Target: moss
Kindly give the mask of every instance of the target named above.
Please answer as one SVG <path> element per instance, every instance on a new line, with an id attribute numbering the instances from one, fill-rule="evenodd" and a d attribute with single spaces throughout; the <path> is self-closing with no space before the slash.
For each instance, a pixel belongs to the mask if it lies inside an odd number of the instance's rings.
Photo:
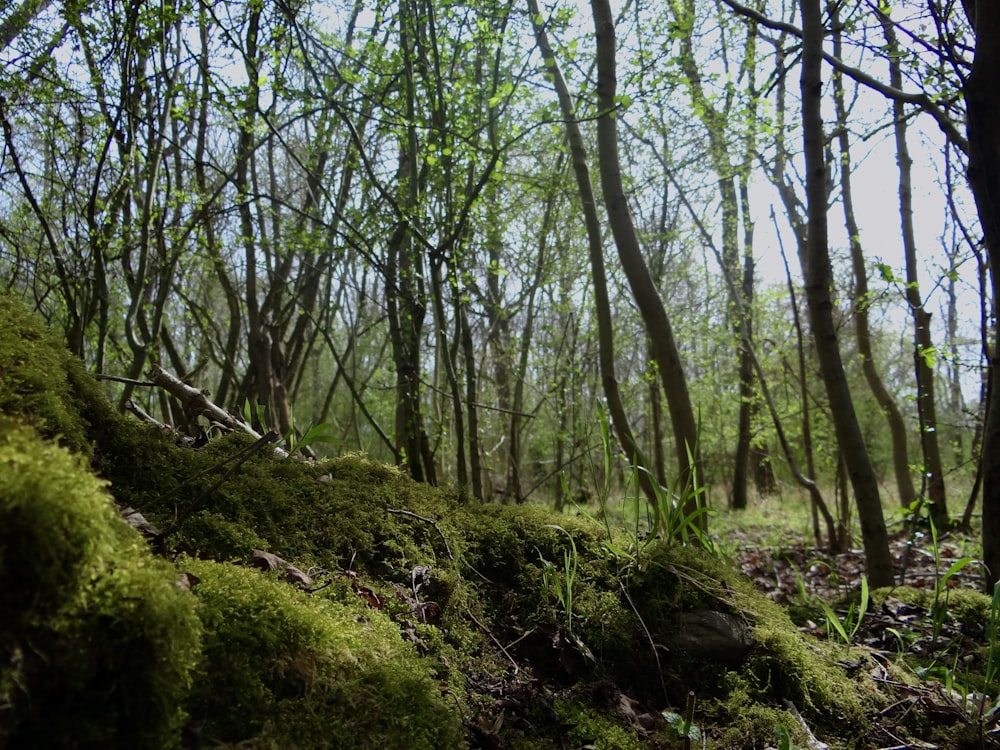
<path id="1" fill-rule="evenodd" d="M 597 750 L 638 750 L 641 746 L 634 730 L 625 727 L 621 719 L 576 701 L 555 701 L 555 710 L 564 729 L 567 746 L 575 748 L 584 747 L 591 747 Z"/>
<path id="2" fill-rule="evenodd" d="M 6 614 L 0 626 L 0 708 L 0 737 L 8 735 L 13 746 L 64 748 L 163 748 L 176 746 L 184 716 L 181 705 L 190 684 L 190 673 L 197 657 L 200 628 L 192 595 L 177 589 L 173 567 L 151 557 L 138 535 L 117 516 L 102 483 L 84 469 L 79 458 L 38 438 L 32 429 L 0 420 L 0 609 Z"/>
<path id="3" fill-rule="evenodd" d="M 830 668 L 837 658 L 834 654 L 824 652 L 822 647 L 806 642 L 786 617 L 782 620 L 776 612 L 765 622 L 758 624 L 753 631 L 758 644 L 750 659 L 746 672 L 752 676 L 755 698 L 777 704 L 789 700 L 811 720 L 839 733 L 860 730 L 864 722 L 864 707 L 859 699 L 856 685 L 838 668 Z"/>
<path id="4" fill-rule="evenodd" d="M 337 601 L 332 598 L 306 595 L 257 571 L 188 558 L 181 565 L 201 580 L 194 590 L 203 605 L 202 614 L 205 629 L 204 658 L 191 698 L 190 711 L 195 720 L 202 723 L 205 740 L 258 747 L 351 748 L 428 748 L 459 747 L 460 726 L 453 709 L 444 702 L 427 666 L 401 638 L 399 628 L 379 612 L 368 609 L 359 597 Z"/>
<path id="5" fill-rule="evenodd" d="M 710 709 L 708 717 L 712 724 L 722 728 L 712 736 L 712 746 L 718 750 L 742 750 L 746 748 L 771 747 L 777 728 L 782 727 L 787 731 L 796 747 L 807 747 L 807 738 L 798 721 L 786 710 L 762 704 L 752 698 L 745 680 L 732 673 L 727 680 L 728 686 L 726 698 Z"/>
<path id="6" fill-rule="evenodd" d="M 991 615 L 991 598 L 980 592 L 965 588 L 946 588 L 938 598 L 938 605 L 946 608 L 949 615 L 955 620 L 964 624 L 985 627 L 989 622 Z M 935 593 L 933 589 L 920 589 L 907 586 L 878 589 L 872 592 L 872 606 L 880 606 L 890 597 L 932 611 L 935 605 Z"/>
<path id="7" fill-rule="evenodd" d="M 0 385 L 0 413 L 16 417 L 36 428 L 43 437 L 54 438 L 74 450 L 89 455 L 91 450 L 87 424 L 81 413 L 80 402 L 103 403 L 103 398 L 94 398 L 98 390 L 93 380 L 82 376 L 82 363 L 74 358 L 60 345 L 41 319 L 26 308 L 22 302 L 8 296 L 0 296 Z"/>

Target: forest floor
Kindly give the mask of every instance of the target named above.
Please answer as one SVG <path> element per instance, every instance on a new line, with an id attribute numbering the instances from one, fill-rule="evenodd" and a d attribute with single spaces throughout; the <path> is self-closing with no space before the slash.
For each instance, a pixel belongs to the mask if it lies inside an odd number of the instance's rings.
<path id="1" fill-rule="evenodd" d="M 789 605 L 816 596 L 831 603 L 859 591 L 864 570 L 864 554 L 857 540 L 852 540 L 852 548 L 841 554 L 832 554 L 817 546 L 813 537 L 793 532 L 783 532 L 780 541 L 775 539 L 774 523 L 764 526 L 748 525 L 725 532 L 724 555 L 737 563 L 758 589 L 778 604 Z M 945 578 L 947 587 L 981 589 L 982 575 L 979 558 L 981 547 L 978 537 L 956 530 L 935 537 L 929 530 L 910 531 L 898 524 L 895 533 L 890 532 L 890 548 L 895 565 L 898 585 L 933 591 Z"/>
<path id="2" fill-rule="evenodd" d="M 894 727 L 909 711 L 923 711 L 935 721 L 949 723 L 962 721 L 969 716 L 969 704 L 979 704 L 983 746 L 996 746 L 997 737 L 996 720 L 988 718 L 988 707 L 975 692 L 963 687 L 963 676 L 988 671 L 990 628 L 963 613 L 963 591 L 981 591 L 982 583 L 979 536 L 956 530 L 938 536 L 929 530 L 913 530 L 898 522 L 890 541 L 899 586 L 876 603 L 869 599 L 864 577 L 864 555 L 859 547 L 836 555 L 818 547 L 811 535 L 787 533 L 776 543 L 774 522 L 731 529 L 724 536 L 725 555 L 748 576 L 759 591 L 786 608 L 802 632 L 820 639 L 850 643 L 895 664 L 906 663 L 921 680 L 913 685 L 898 685 L 899 702 L 887 709 L 878 728 L 881 747 L 908 747 L 894 732 Z M 998 601 L 994 598 L 992 619 L 996 625 Z M 884 682 L 884 675 L 872 674 L 873 681 Z"/>

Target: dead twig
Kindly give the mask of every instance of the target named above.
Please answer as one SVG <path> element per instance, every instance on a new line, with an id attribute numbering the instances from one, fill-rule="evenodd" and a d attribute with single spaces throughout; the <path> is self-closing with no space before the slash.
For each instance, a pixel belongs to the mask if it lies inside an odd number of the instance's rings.
<path id="1" fill-rule="evenodd" d="M 146 412 L 137 404 L 133 400 L 129 399 L 124 402 L 125 410 L 137 417 L 141 421 L 152 425 L 161 429 L 169 429 L 169 426 L 157 420 Z"/>
<path id="2" fill-rule="evenodd" d="M 513 677 L 519 673 L 519 666 L 507 650 L 492 633 L 491 631 L 476 618 L 468 608 L 466 608 L 467 613 L 476 625 L 487 635 L 501 651 L 511 663 L 514 669 Z"/>
<path id="3" fill-rule="evenodd" d="M 169 536 L 185 521 L 204 506 L 204 501 L 217 489 L 247 460 L 265 446 L 276 441 L 281 437 L 273 430 L 267 433 L 235 456 L 227 460 L 234 461 L 232 466 L 227 469 L 219 479 L 192 501 L 184 513 L 176 514 L 173 522 L 163 534 L 160 540 L 164 540 Z"/>
<path id="4" fill-rule="evenodd" d="M 431 525 L 436 530 L 443 540 L 448 557 L 452 560 L 455 559 L 451 551 L 446 537 L 436 522 L 432 519 L 428 518 L 407 510 L 399 509 L 386 508 L 386 513 L 409 516 L 415 518 Z"/>

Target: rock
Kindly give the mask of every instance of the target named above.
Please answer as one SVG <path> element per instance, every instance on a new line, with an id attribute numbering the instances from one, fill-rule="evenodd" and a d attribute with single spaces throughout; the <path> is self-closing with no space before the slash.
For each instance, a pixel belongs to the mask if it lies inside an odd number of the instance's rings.
<path id="1" fill-rule="evenodd" d="M 752 634 L 743 620 L 732 614 L 711 610 L 698 610 L 680 614 L 680 626 L 672 644 L 692 657 L 714 661 L 732 667 L 737 666 L 743 662 L 755 644 Z"/>

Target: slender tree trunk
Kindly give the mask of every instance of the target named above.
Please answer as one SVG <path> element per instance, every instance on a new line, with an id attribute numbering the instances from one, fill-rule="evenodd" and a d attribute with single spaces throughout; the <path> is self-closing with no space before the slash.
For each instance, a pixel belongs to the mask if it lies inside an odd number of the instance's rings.
<path id="1" fill-rule="evenodd" d="M 851 175 L 852 166 L 842 72 L 834 72 L 834 94 L 838 124 L 838 140 L 840 152 L 840 176 L 841 198 L 849 241 L 854 279 L 854 303 L 853 318 L 856 340 L 863 373 L 869 388 L 886 418 L 892 442 L 893 464 L 899 504 L 905 508 L 914 502 L 916 494 L 910 472 L 906 425 L 895 400 L 885 386 L 877 369 L 872 349 L 869 316 L 868 272 L 854 211 Z M 834 56 L 842 57 L 839 19 L 834 15 L 832 21 L 837 30 L 834 34 Z"/>
<path id="2" fill-rule="evenodd" d="M 742 156 L 732 154 L 734 143 L 728 132 L 733 100 L 728 96 L 716 99 L 706 95 L 693 46 L 696 18 L 696 0 L 675 0 L 671 4 L 676 22 L 685 31 L 680 39 L 681 53 L 679 57 L 694 108 L 705 129 L 709 143 L 708 156 L 717 178 L 722 218 L 722 256 L 729 274 L 735 279 L 744 271 L 749 270 L 738 287 L 741 298 L 740 303 L 732 305 L 727 316 L 736 336 L 736 355 L 740 394 L 732 484 L 731 507 L 738 509 L 747 508 L 748 482 L 751 474 L 752 432 L 755 392 L 750 356 L 742 342 L 746 340 L 752 342 L 753 253 L 753 225 L 749 212 L 749 193 L 745 188 L 757 128 L 754 75 L 756 60 L 756 27 L 749 23 L 738 79 L 740 86 L 749 89 L 748 110 L 743 121 L 739 144 L 745 150 Z M 743 246 L 741 251 L 739 228 L 741 208 L 743 213 Z M 745 327 L 748 335 L 744 338 L 741 329 Z"/>
<path id="3" fill-rule="evenodd" d="M 969 161 L 968 174 L 984 235 L 991 273 L 993 310 L 997 310 L 1000 303 L 1000 169 L 1000 46 L 1000 5 L 986 0 L 966 0 L 965 6 L 976 35 L 975 55 L 971 73 L 966 80 L 964 90 L 967 112 L 967 129 L 969 144 Z M 992 592 L 994 583 L 1000 580 L 1000 397 L 1000 369 L 995 361 L 1000 348 L 1000 326 L 994 325 L 992 348 L 990 354 L 992 378 L 982 445 L 983 506 L 983 554 L 986 567 L 986 591 Z"/>
<path id="4" fill-rule="evenodd" d="M 573 100 L 550 45 L 544 23 L 536 0 L 527 0 L 530 16 L 533 24 L 537 45 L 549 72 L 553 77 L 561 111 L 565 119 L 573 169 L 576 180 L 586 227 L 594 293 L 594 308 L 598 332 L 598 356 L 600 376 L 612 423 L 617 433 L 619 442 L 628 459 L 635 465 L 640 464 L 638 446 L 631 429 L 621 396 L 615 372 L 613 324 L 604 263 L 602 231 L 588 166 L 586 149 Z M 655 491 L 646 472 L 639 472 L 639 480 L 645 495 L 650 503 L 656 503 Z"/>
<path id="5" fill-rule="evenodd" d="M 479 434 L 478 409 L 476 405 L 478 382 L 475 359 L 474 343 L 465 305 L 460 303 L 455 311 L 458 319 L 460 337 L 463 354 L 466 379 L 466 396 L 468 419 L 468 430 L 471 490 L 474 497 L 483 499 L 483 469 L 481 459 L 481 448 Z"/>
<path id="6" fill-rule="evenodd" d="M 947 506 L 943 464 L 941 456 L 937 418 L 934 360 L 934 348 L 930 331 L 931 316 L 924 306 L 919 285 L 916 242 L 913 220 L 912 193 L 912 163 L 907 144 L 907 119 L 904 103 L 896 98 L 892 104 L 899 176 L 899 200 L 900 222 L 905 261 L 905 294 L 913 317 L 914 333 L 914 355 L 921 443 L 931 518 L 939 529 L 946 529 L 950 523 Z M 891 86 L 901 90 L 903 82 L 895 31 L 891 20 L 881 12 L 877 12 L 886 40 Z"/>
<path id="7" fill-rule="evenodd" d="M 803 43 L 801 84 L 808 221 L 806 253 L 802 260 L 806 284 L 806 294 L 813 337 L 840 449 L 844 455 L 857 506 L 866 556 L 869 582 L 876 587 L 893 585 L 893 570 L 877 480 L 858 422 L 840 355 L 837 332 L 833 317 L 833 301 L 831 293 L 833 278 L 828 249 L 826 175 L 822 113 L 822 49 L 824 32 L 820 0 L 801 0 L 803 24 Z"/>
<path id="8" fill-rule="evenodd" d="M 622 182 L 615 114 L 617 81 L 616 74 L 616 43 L 614 21 L 608 0 L 591 0 L 597 40 L 598 100 L 600 111 L 597 122 L 600 173 L 603 196 L 620 261 L 643 320 L 651 343 L 671 417 L 680 472 L 679 482 L 685 502 L 685 511 L 690 514 L 698 508 L 700 501 L 698 490 L 705 484 L 698 443 L 698 428 L 684 372 L 670 322 L 641 251 Z M 706 525 L 706 515 L 697 517 L 703 529 Z"/>

